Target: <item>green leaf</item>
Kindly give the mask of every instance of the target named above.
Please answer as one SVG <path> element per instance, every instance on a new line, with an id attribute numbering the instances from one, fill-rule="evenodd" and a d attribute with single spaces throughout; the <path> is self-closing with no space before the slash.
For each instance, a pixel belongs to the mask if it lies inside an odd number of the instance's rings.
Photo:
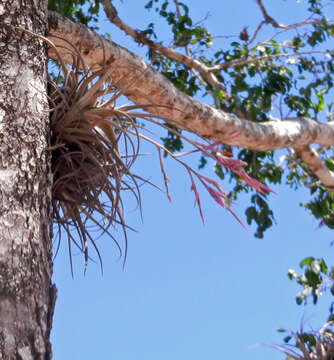
<path id="1" fill-rule="evenodd" d="M 329 170 L 334 171 L 334 159 L 332 158 L 328 158 L 325 160 L 326 166 L 327 166 Z"/>
<path id="2" fill-rule="evenodd" d="M 305 265 L 310 266 L 312 262 L 313 260 L 314 262 L 314 257 L 306 257 L 308 258 L 304 258 L 300 263 L 300 266 L 301 268 L 305 266 Z"/>
<path id="3" fill-rule="evenodd" d="M 320 264 L 321 271 L 323 274 L 327 274 L 328 268 L 324 260 L 325 259 L 320 259 L 319 262 L 319 266 Z"/>
<path id="4" fill-rule="evenodd" d="M 277 332 L 282 333 L 286 332 L 287 330 L 282 328 L 278 328 L 277 331 Z"/>
<path id="5" fill-rule="evenodd" d="M 285 337 L 284 337 L 283 341 L 286 343 L 287 343 L 293 338 L 291 337 L 293 336 L 289 335 Z"/>
<path id="6" fill-rule="evenodd" d="M 301 305 L 303 301 L 303 297 L 299 296 L 298 297 L 297 295 L 296 300 L 297 305 Z"/>

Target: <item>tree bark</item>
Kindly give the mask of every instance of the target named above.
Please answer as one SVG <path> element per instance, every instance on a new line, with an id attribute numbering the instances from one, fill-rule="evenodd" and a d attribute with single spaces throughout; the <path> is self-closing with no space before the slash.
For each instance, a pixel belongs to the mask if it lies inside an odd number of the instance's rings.
<path id="1" fill-rule="evenodd" d="M 265 151 L 293 147 L 302 160 L 306 162 L 314 174 L 329 190 L 334 191 L 334 173 L 329 171 L 318 154 L 308 145 L 317 144 L 326 147 L 334 145 L 334 121 L 324 123 L 308 118 L 293 118 L 282 121 L 275 119 L 261 123 L 256 123 L 219 110 L 195 100 L 178 90 L 163 76 L 149 65 L 139 56 L 111 41 L 105 39 L 83 25 L 74 23 L 68 19 L 54 12 L 49 12 L 49 39 L 53 41 L 64 61 L 71 63 L 72 57 L 69 49 L 69 43 L 75 46 L 80 52 L 86 63 L 93 71 L 103 68 L 111 77 L 122 93 L 137 105 L 150 104 L 146 109 L 156 115 L 164 118 L 170 124 L 216 142 L 258 151 Z M 178 61 L 197 70 L 213 87 L 220 89 L 219 83 L 211 77 L 212 73 L 208 72 L 208 68 L 203 76 L 203 64 L 179 54 L 174 51 L 147 40 L 145 44 Z M 103 1 L 106 13 L 110 20 L 138 42 L 139 34 L 118 19 L 116 10 L 109 1 Z M 49 50 L 49 57 L 57 59 L 57 54 L 51 46 Z"/>
<path id="2" fill-rule="evenodd" d="M 77 47 L 88 66 L 95 70 L 104 67 L 125 96 L 138 105 L 149 104 L 148 110 L 158 115 L 166 117 L 167 121 L 176 127 L 190 131 L 200 136 L 214 141 L 257 151 L 266 151 L 289 147 L 302 147 L 312 144 L 318 144 L 324 146 L 334 146 L 334 122 L 322 123 L 306 118 L 287 119 L 283 121 L 276 120 L 259 123 L 241 119 L 233 115 L 216 109 L 208 105 L 195 100 L 178 90 L 162 75 L 145 62 L 142 58 L 119 45 L 100 36 L 82 24 L 77 24 L 54 12 L 49 12 L 49 39 L 55 43 L 64 59 L 71 63 L 73 58 L 68 50 L 70 43 Z M 50 47 L 49 56 L 56 58 L 55 51 Z"/>
<path id="3" fill-rule="evenodd" d="M 46 92 L 46 48 L 44 42 L 37 38 L 18 30 L 20 26 L 38 34 L 45 34 L 47 26 L 47 0 L 0 0 L 0 146 L 1 150 L 0 155 L 0 360 L 18 359 L 22 360 L 51 359 L 51 348 L 49 339 L 55 294 L 55 287 L 51 285 L 52 265 L 50 233 L 51 229 L 51 191 L 50 156 L 46 150 L 49 136 L 48 107 Z"/>

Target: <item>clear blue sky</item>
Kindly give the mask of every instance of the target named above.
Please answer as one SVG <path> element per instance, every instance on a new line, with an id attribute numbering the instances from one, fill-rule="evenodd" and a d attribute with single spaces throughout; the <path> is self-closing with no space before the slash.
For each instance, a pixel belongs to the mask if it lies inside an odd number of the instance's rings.
<path id="1" fill-rule="evenodd" d="M 98 264 L 90 263 L 85 277 L 83 273 L 83 260 L 80 254 L 74 257 L 75 276 L 72 280 L 66 248 L 64 245 L 55 261 L 53 280 L 59 288 L 52 333 L 54 360 L 116 359 L 121 360 L 193 360 L 242 359 L 254 360 L 283 359 L 283 355 L 261 344 L 282 343 L 282 336 L 275 331 L 280 327 L 297 330 L 303 320 L 305 326 L 319 327 L 326 318 L 330 298 L 320 298 L 319 305 L 297 307 L 294 297 L 299 288 L 285 276 L 289 268 L 298 268 L 299 261 L 306 256 L 325 257 L 329 264 L 333 263 L 333 248 L 329 245 L 334 239 L 334 233 L 323 228 L 319 229 L 315 220 L 298 204 L 309 198 L 305 191 L 295 192 L 284 185 L 274 188 L 278 195 L 271 195 L 271 205 L 275 212 L 277 224 L 265 233 L 265 238 L 260 240 L 253 237 L 254 228 L 248 233 L 225 211 L 217 206 L 205 192 L 201 190 L 201 199 L 206 222 L 204 227 L 197 212 L 186 173 L 176 164 L 167 160 L 166 167 L 170 180 L 171 204 L 163 194 L 147 186 L 142 187 L 144 224 L 136 211 L 128 211 L 127 221 L 139 231 L 129 234 L 129 249 L 128 258 L 124 271 L 109 238 L 97 240 L 103 255 L 104 273 L 102 277 Z M 209 13 L 206 24 L 213 35 L 236 35 L 244 25 L 254 25 L 261 16 L 254 0 L 240 0 L 228 1 L 208 0 L 204 2 L 194 0 L 191 8 L 194 19 L 201 20 Z M 154 12 L 149 13 L 143 9 L 144 1 L 124 0 L 115 4 L 124 20 L 134 27 L 143 28 L 151 21 L 158 21 Z M 278 22 L 288 23 L 302 19 L 303 0 L 299 6 L 293 1 L 276 0 L 264 2 Z M 143 158 L 137 166 L 138 172 L 151 178 L 154 183 L 163 185 L 156 156 Z M 139 48 L 101 17 L 101 27 L 110 33 L 114 41 L 141 54 L 145 54 L 145 49 Z M 244 195 L 233 208 L 245 222 L 244 213 L 249 197 Z M 158 22 L 156 28 L 167 41 L 171 37 Z M 209 165 L 205 171 L 209 175 L 212 170 Z M 229 183 L 222 186 L 228 191 Z"/>

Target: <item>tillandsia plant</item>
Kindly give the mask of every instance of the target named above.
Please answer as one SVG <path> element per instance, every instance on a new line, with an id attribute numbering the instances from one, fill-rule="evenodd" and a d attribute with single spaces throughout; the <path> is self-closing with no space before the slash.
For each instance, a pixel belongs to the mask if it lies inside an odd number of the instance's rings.
<path id="1" fill-rule="evenodd" d="M 49 92 L 53 185 L 52 194 L 54 217 L 54 221 L 58 228 L 58 247 L 61 239 L 61 229 L 65 230 L 68 239 L 69 253 L 72 254 L 71 243 L 75 244 L 85 255 L 85 265 L 88 260 L 88 241 L 92 243 L 102 264 L 101 257 L 90 230 L 90 225 L 94 225 L 100 231 L 109 235 L 115 242 L 122 255 L 122 250 L 116 239 L 110 231 L 111 226 L 118 224 L 122 227 L 126 243 L 126 226 L 123 216 L 123 206 L 121 195 L 122 190 L 130 190 L 140 206 L 140 195 L 138 183 L 139 177 L 131 173 L 130 169 L 138 153 L 139 147 L 139 137 L 134 129 L 135 136 L 130 136 L 127 130 L 129 126 L 136 129 L 132 119 L 127 113 L 127 108 L 114 106 L 115 100 L 120 95 L 106 72 L 102 70 L 91 74 L 77 52 L 73 49 L 73 62 L 69 69 L 60 59 L 60 67 L 62 75 L 49 82 Z M 122 137 L 126 154 L 121 155 L 118 144 Z M 74 233 L 78 234 L 79 242 L 75 238 Z M 104 100 L 108 94 L 108 99 Z M 106 119 L 110 120 L 107 124 Z"/>
<path id="2" fill-rule="evenodd" d="M 126 223 L 124 216 L 125 210 L 122 196 L 125 191 L 131 192 L 141 210 L 140 183 L 150 183 L 148 180 L 132 172 L 131 168 L 139 154 L 140 142 L 145 141 L 153 145 L 157 150 L 167 196 L 169 200 L 168 179 L 163 163 L 162 152 L 173 158 L 186 169 L 190 179 L 191 189 L 195 195 L 195 203 L 198 207 L 202 221 L 204 222 L 196 181 L 201 183 L 215 201 L 230 212 L 245 227 L 230 207 L 230 201 L 218 182 L 205 176 L 192 168 L 180 158 L 193 152 L 198 151 L 235 173 L 243 180 L 260 193 L 270 192 L 269 188 L 248 176 L 243 168 L 246 164 L 240 160 L 233 159 L 221 150 L 221 145 L 196 142 L 164 124 L 160 120 L 168 123 L 168 119 L 158 115 L 159 104 L 121 105 L 116 104 L 123 92 L 119 84 L 114 82 L 108 72 L 108 59 L 100 69 L 94 72 L 86 66 L 78 50 L 70 44 L 67 50 L 71 53 L 72 63 L 67 65 L 59 55 L 59 75 L 49 81 L 49 100 L 50 108 L 52 167 L 53 180 L 52 197 L 54 223 L 58 229 L 58 237 L 57 254 L 62 234 L 67 236 L 72 273 L 72 246 L 76 247 L 83 252 L 85 259 L 85 270 L 89 259 L 89 242 L 95 249 L 102 267 L 102 260 L 92 232 L 93 227 L 101 235 L 106 234 L 113 239 L 125 263 L 127 251 L 127 230 L 131 229 Z M 145 133 L 145 128 L 138 123 L 138 119 L 167 129 L 194 147 L 191 151 L 180 154 L 173 153 L 164 146 Z M 112 232 L 116 225 L 122 228 L 124 239 L 124 247 L 120 244 Z M 45 39 L 49 45 L 55 47 L 49 40 Z"/>
<path id="3" fill-rule="evenodd" d="M 291 332 L 285 339 L 286 344 L 282 346 L 275 346 L 273 347 L 279 350 L 285 354 L 287 360 L 330 360 L 334 358 L 334 334 L 328 327 L 334 323 L 332 321 L 325 324 L 320 330 L 311 332 L 304 332 L 302 328 L 299 333 Z M 294 339 L 295 343 L 294 345 L 288 343 Z M 279 331 L 283 332 L 286 331 L 282 329 Z"/>

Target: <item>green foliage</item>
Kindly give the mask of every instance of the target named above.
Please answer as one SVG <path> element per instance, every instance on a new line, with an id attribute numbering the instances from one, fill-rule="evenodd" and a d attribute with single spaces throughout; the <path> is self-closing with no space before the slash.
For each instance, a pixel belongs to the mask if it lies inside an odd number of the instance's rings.
<path id="1" fill-rule="evenodd" d="M 56 11 L 64 16 L 69 18 L 73 21 L 81 23 L 91 27 L 94 30 L 98 30 L 98 26 L 91 26 L 90 23 L 97 23 L 98 19 L 98 15 L 100 8 L 100 0 L 75 0 L 71 1 L 59 0 L 48 0 L 48 10 Z"/>
<path id="2" fill-rule="evenodd" d="M 173 152 L 182 150 L 183 146 L 183 143 L 180 137 L 174 133 L 176 132 L 168 131 L 166 137 L 161 137 L 161 139 L 165 148 L 170 151 Z M 165 126 L 171 129 L 178 130 L 176 131 L 181 132 L 180 130 L 173 126 L 169 124 L 165 123 Z M 168 156 L 166 151 L 164 151 L 164 152 L 164 157 Z"/>
<path id="3" fill-rule="evenodd" d="M 334 230 L 334 202 L 333 193 L 325 191 L 325 188 L 315 188 L 315 187 L 311 190 L 315 190 L 315 194 L 312 200 L 307 203 L 302 203 L 302 206 L 310 210 L 310 211 L 315 218 L 320 219 L 319 225 L 321 226 L 325 225 L 330 228 Z"/>
<path id="4" fill-rule="evenodd" d="M 333 85 L 334 67 L 333 63 L 334 51 L 327 48 L 326 53 L 320 53 L 319 49 L 334 33 L 334 25 L 326 21 L 322 0 L 308 0 L 308 10 L 313 20 L 319 19 L 305 31 L 301 29 L 297 32 L 287 32 L 284 38 L 273 38 L 268 41 L 249 44 L 248 41 L 231 40 L 230 45 L 210 51 L 213 38 L 203 22 L 197 22 L 193 20 L 190 7 L 185 3 L 166 0 L 150 0 L 143 5 L 148 11 L 152 11 L 167 23 L 172 36 L 172 44 L 167 44 L 209 66 L 230 64 L 214 74 L 229 95 L 228 100 L 220 89 L 215 89 L 208 83 L 200 83 L 196 74 L 188 67 L 149 49 L 147 55 L 153 66 L 181 91 L 190 96 L 212 96 L 216 108 L 238 115 L 242 114 L 249 120 L 257 122 L 267 121 L 275 108 L 283 118 L 287 116 L 303 116 L 324 119 L 326 113 L 331 114 L 332 104 L 327 101 Z M 324 225 L 334 228 L 333 204 L 332 197 L 297 163 L 288 162 L 287 172 L 284 177 L 287 183 L 297 189 L 301 186 L 309 187 L 311 196 L 310 200 L 302 204 Z M 283 168 L 277 165 L 271 152 L 257 153 L 255 157 L 252 151 L 239 150 L 237 157 L 248 163 L 246 170 L 249 175 L 255 176 L 259 181 L 271 184 L 281 183 L 283 178 Z M 49 9 L 96 29 L 100 7 L 100 2 L 96 0 L 77 0 L 73 1 L 49 0 Z M 246 209 L 247 222 L 258 225 L 254 236 L 262 237 L 264 231 L 272 225 L 274 216 L 266 200 L 257 196 L 251 196 L 251 206 Z M 182 141 L 175 133 L 167 131 L 166 135 L 161 137 L 167 149 L 172 152 L 180 151 L 183 147 Z M 236 199 L 241 192 L 250 191 L 247 185 L 241 184 L 237 175 L 230 174 L 230 181 L 233 187 L 229 195 L 231 199 Z M 153 20 L 142 33 L 158 40 Z M 214 170 L 221 179 L 227 174 L 217 165 Z M 205 158 L 200 158 L 200 169 L 205 166 Z M 330 158 L 325 157 L 328 166 L 334 168 Z"/>
<path id="5" fill-rule="evenodd" d="M 230 98 L 220 89 L 215 89 L 203 79 L 199 82 L 198 75 L 188 67 L 149 49 L 147 55 L 153 66 L 181 91 L 192 97 L 211 97 L 215 107 L 255 122 L 266 122 L 270 114 L 281 117 L 304 116 L 324 121 L 327 113 L 330 117 L 332 104 L 328 101 L 333 85 L 334 67 L 333 63 L 334 53 L 329 44 L 322 50 L 330 37 L 334 35 L 334 25 L 326 21 L 323 0 L 308 0 L 308 10 L 312 20 L 319 20 L 305 30 L 301 28 L 296 31 L 286 32 L 280 37 L 273 37 L 266 42 L 241 40 L 236 36 L 228 46 L 215 47 L 215 51 L 210 50 L 214 39 L 206 27 L 204 21 L 193 20 L 190 3 L 167 0 L 150 0 L 143 4 L 145 8 L 162 19 L 170 29 L 171 41 L 167 45 L 209 66 L 225 65 L 220 72 L 214 72 L 217 79 L 225 89 Z M 255 176 L 259 181 L 270 184 L 278 184 L 284 181 L 295 189 L 304 186 L 310 189 L 310 199 L 302 204 L 324 225 L 334 228 L 333 204 L 332 197 L 301 164 L 287 156 L 287 171 L 283 175 L 283 168 L 274 160 L 272 152 L 255 153 L 241 149 L 234 155 L 248 164 L 245 169 L 250 176 Z M 49 9 L 54 10 L 72 19 L 97 29 L 96 25 L 100 8 L 100 2 L 96 0 L 77 0 L 73 1 L 49 0 Z M 247 222 L 256 224 L 257 228 L 255 236 L 262 237 L 265 230 L 272 227 L 274 215 L 266 199 L 253 194 L 250 198 L 251 205 L 246 210 Z M 167 149 L 172 152 L 180 151 L 183 147 L 182 140 L 174 132 L 168 131 L 162 140 Z M 228 195 L 233 201 L 241 193 L 250 191 L 249 187 L 241 183 L 237 175 L 231 173 L 228 178 L 233 187 Z M 159 42 L 153 19 L 142 32 Z M 214 170 L 222 180 L 228 174 L 217 164 Z M 331 157 L 326 155 L 326 150 L 322 155 L 329 168 L 334 168 Z M 198 167 L 203 168 L 207 161 L 203 156 Z M 247 29 L 250 36 L 253 29 Z"/>
<path id="6" fill-rule="evenodd" d="M 328 266 L 323 259 L 316 259 L 313 257 L 308 257 L 303 259 L 300 263 L 300 268 L 304 270 L 304 274 L 298 275 L 296 271 L 291 269 L 288 272 L 288 278 L 291 280 L 296 280 L 296 282 L 304 288 L 299 292 L 296 297 L 296 301 L 298 305 L 307 303 L 307 298 L 311 296 L 315 305 L 318 301 L 318 297 L 328 288 L 331 288 L 331 292 L 334 296 L 334 287 L 333 283 L 334 277 L 334 268 L 333 266 L 329 272 Z"/>
<path id="7" fill-rule="evenodd" d="M 171 30 L 174 38 L 173 39 L 174 45 L 177 47 L 184 47 L 188 45 L 193 45 L 197 44 L 202 46 L 209 47 L 212 41 L 212 37 L 205 27 L 200 25 L 193 25 L 193 22 L 189 15 L 189 7 L 185 4 L 181 2 L 178 3 L 179 7 L 178 10 L 172 10 L 169 5 L 169 1 L 163 1 L 159 8 L 158 3 L 159 1 L 153 0 L 155 1 L 149 1 L 145 6 L 146 9 L 152 9 L 156 4 L 155 10 L 160 16 L 164 18 L 171 27 Z"/>
<path id="8" fill-rule="evenodd" d="M 251 201 L 254 205 L 247 208 L 246 212 L 247 220 L 247 224 L 251 224 L 254 220 L 257 225 L 257 230 L 254 235 L 258 238 L 263 238 L 263 232 L 271 226 L 275 220 L 274 219 L 272 210 L 269 208 L 268 204 L 262 196 L 256 194 L 251 197 Z"/>

